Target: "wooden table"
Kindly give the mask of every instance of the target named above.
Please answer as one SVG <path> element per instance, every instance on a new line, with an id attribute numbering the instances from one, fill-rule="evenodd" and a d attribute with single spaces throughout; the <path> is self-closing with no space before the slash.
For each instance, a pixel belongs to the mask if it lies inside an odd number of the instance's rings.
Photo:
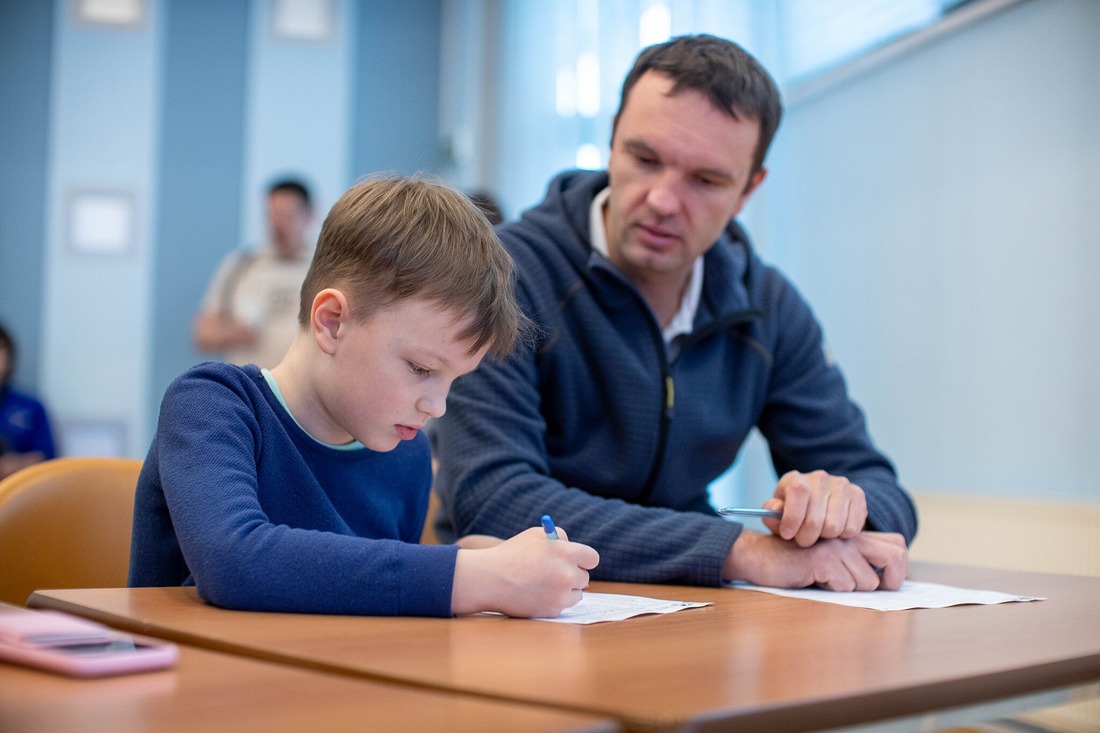
<path id="1" fill-rule="evenodd" d="M 210 607 L 197 599 L 192 588 L 38 591 L 29 604 L 66 610 L 130 630 L 239 654 L 362 678 L 393 681 L 617 718 L 629 729 L 645 730 L 689 726 L 696 730 L 799 731 L 878 724 L 885 730 L 929 729 L 1065 701 L 1070 693 L 1100 694 L 1100 579 L 922 564 L 914 564 L 912 578 L 1050 598 L 1040 602 L 883 612 L 778 597 L 744 590 L 596 583 L 591 590 L 710 602 L 713 606 L 592 626 L 562 625 L 484 615 L 456 619 L 376 618 L 234 612 Z"/>
<path id="2" fill-rule="evenodd" d="M 178 663 L 169 670 L 97 679 L 75 679 L 0 662 L 0 731 L 7 733 L 53 733 L 78 730 L 84 733 L 204 733 L 208 731 L 253 731 L 297 733 L 310 730 L 343 731 L 383 730 L 416 733 L 435 730 L 462 731 L 468 733 L 530 731 L 614 731 L 618 727 L 609 719 L 390 684 L 374 682 L 183 646 Z"/>

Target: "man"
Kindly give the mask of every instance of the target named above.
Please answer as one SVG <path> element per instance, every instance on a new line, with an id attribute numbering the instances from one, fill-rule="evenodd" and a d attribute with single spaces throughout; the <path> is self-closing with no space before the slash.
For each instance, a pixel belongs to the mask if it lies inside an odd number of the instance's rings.
<path id="1" fill-rule="evenodd" d="M 681 37 L 644 50 L 624 82 L 607 173 L 567 172 L 553 181 L 543 203 L 497 231 L 517 263 L 520 303 L 539 327 L 534 347 L 501 364 L 486 364 L 454 385 L 449 413 L 436 425 L 442 534 L 509 536 L 545 511 L 602 556 L 593 578 L 712 585 L 735 579 L 785 587 L 819 586 L 840 591 L 899 587 L 908 569 L 907 543 L 916 534 L 916 513 L 887 459 L 875 449 L 809 308 L 790 283 L 756 256 L 734 218 L 765 177 L 764 156 L 782 115 L 777 89 L 768 74 L 740 46 L 709 36 Z M 765 521 L 772 534 L 756 533 L 719 518 L 708 502 L 707 485 L 728 467 L 753 426 L 767 439 L 780 480 L 766 506 L 784 511 L 782 519 Z"/>
<path id="2" fill-rule="evenodd" d="M 193 326 L 193 341 L 200 351 L 224 355 L 227 361 L 240 365 L 254 363 L 262 367 L 274 367 L 282 357 L 297 333 L 297 314 L 299 290 L 310 263 L 312 248 L 306 243 L 306 232 L 312 220 L 312 209 L 309 191 L 300 181 L 289 179 L 276 182 L 268 189 L 267 214 L 270 242 L 261 252 L 238 251 L 227 256 L 220 265 L 209 287 Z"/>

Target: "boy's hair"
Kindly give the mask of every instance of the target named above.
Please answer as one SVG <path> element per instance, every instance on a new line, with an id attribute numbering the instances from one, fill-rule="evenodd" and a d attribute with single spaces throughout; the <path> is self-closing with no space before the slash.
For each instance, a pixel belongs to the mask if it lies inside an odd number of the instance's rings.
<path id="1" fill-rule="evenodd" d="M 461 192 L 444 183 L 420 177 L 381 176 L 359 182 L 342 195 L 325 219 L 312 262 L 301 289 L 299 327 L 308 327 L 315 294 L 328 287 L 343 289 L 348 296 L 353 318 L 361 320 L 398 301 L 413 297 L 430 299 L 455 312 L 459 320 L 470 317 L 471 323 L 459 336 L 461 340 L 472 339 L 471 355 L 487 344 L 495 355 L 508 356 L 529 327 L 514 298 L 514 264 L 482 212 Z"/>
<path id="2" fill-rule="evenodd" d="M 706 95 L 714 106 L 736 119 L 742 114 L 760 124 L 760 137 L 754 153 L 753 174 L 763 166 L 764 158 L 781 120 L 782 108 L 779 91 L 773 79 L 754 57 L 732 41 L 705 34 L 674 37 L 666 42 L 650 46 L 642 50 L 623 83 L 619 108 L 614 118 L 612 132 L 613 139 L 619 117 L 626 104 L 629 93 L 637 81 L 649 70 L 667 75 L 675 81 L 670 94 L 676 94 L 686 89 L 696 90 Z"/>

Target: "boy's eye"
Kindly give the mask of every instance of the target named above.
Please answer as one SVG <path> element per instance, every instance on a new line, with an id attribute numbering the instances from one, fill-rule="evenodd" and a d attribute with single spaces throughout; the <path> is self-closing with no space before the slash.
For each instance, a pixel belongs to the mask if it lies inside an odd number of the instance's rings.
<path id="1" fill-rule="evenodd" d="M 430 374 L 431 370 L 423 367 L 417 364 L 412 362 L 408 362 L 410 370 L 412 373 L 418 376 L 424 376 Z"/>

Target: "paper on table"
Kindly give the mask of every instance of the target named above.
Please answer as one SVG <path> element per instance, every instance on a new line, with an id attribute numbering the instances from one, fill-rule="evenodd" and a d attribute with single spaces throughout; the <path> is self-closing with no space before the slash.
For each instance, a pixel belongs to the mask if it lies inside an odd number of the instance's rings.
<path id="1" fill-rule="evenodd" d="M 559 616 L 551 618 L 538 618 L 534 620 L 563 623 L 588 624 L 601 622 L 623 620 L 634 616 L 646 614 L 664 614 L 690 608 L 712 605 L 708 602 L 689 602 L 659 599 L 628 595 L 584 592 L 581 600 L 575 605 L 564 610 Z"/>
<path id="2" fill-rule="evenodd" d="M 920 608 L 940 608 L 957 605 L 976 604 L 992 604 L 1046 600 L 1042 597 L 1014 595 L 993 591 L 960 588 L 928 582 L 906 580 L 898 591 L 883 591 L 843 593 L 817 589 L 783 589 L 760 586 L 746 583 L 729 583 L 728 587 L 740 589 L 760 591 L 787 597 L 798 598 L 884 611 Z"/>

